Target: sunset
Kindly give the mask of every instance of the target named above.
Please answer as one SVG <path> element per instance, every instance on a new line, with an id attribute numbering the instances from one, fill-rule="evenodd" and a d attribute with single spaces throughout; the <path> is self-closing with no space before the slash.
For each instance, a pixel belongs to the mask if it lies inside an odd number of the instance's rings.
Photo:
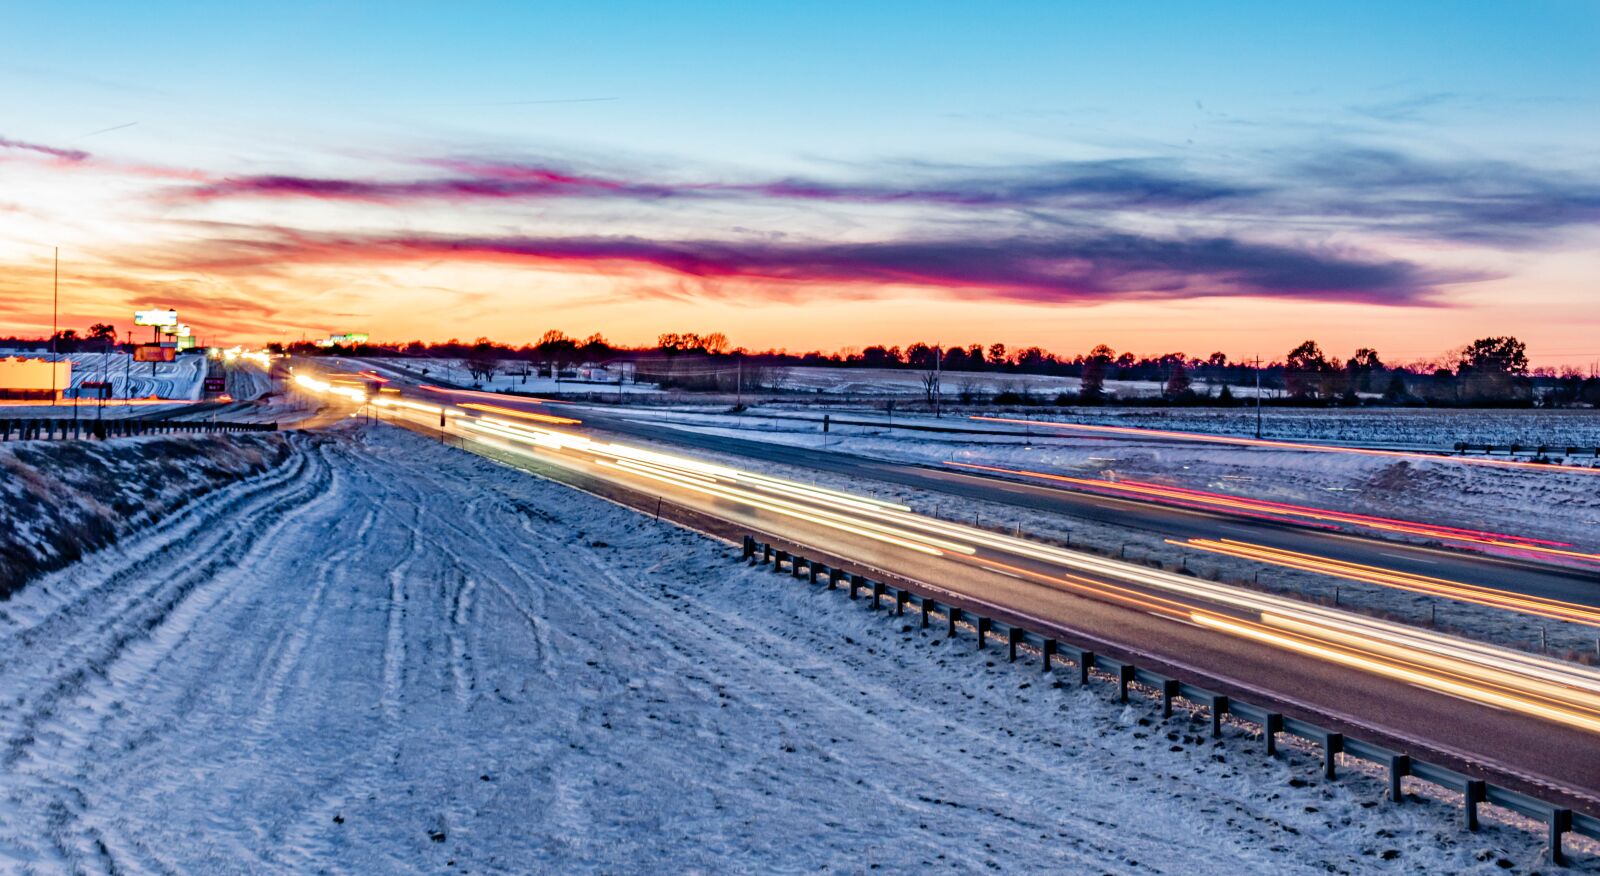
<path id="1" fill-rule="evenodd" d="M 0 3 L 0 855 L 0 874 L 605 873 L 1600 874 L 1600 2 L 1581 0 L 1446 2 L 925 2 Z"/>
<path id="2" fill-rule="evenodd" d="M 959 7 L 836 8 L 823 17 L 682 3 L 664 17 L 637 7 L 497 10 L 494 27 L 425 9 L 268 14 L 230 8 L 191 18 L 179 9 L 12 10 L 15 33 L 73 32 L 72 41 L 18 39 L 0 72 L 14 101 L 0 133 L 0 233 L 6 318 L 26 332 L 48 329 L 52 248 L 62 248 L 61 325 L 80 328 L 148 302 L 190 306 L 198 327 L 221 342 L 258 342 L 355 327 L 389 341 L 487 336 L 518 343 L 551 328 L 644 343 L 665 328 L 723 332 L 747 348 L 835 349 L 879 342 L 1006 343 L 1078 352 L 1094 345 L 1270 357 L 1293 345 L 1312 323 L 1329 349 L 1375 346 L 1398 362 L 1437 356 L 1483 325 L 1524 338 L 1539 365 L 1586 365 L 1600 354 L 1592 339 L 1600 178 L 1592 147 L 1600 63 L 1591 49 L 1597 12 L 1583 3 L 1481 8 L 1466 16 L 1446 4 L 1376 18 L 1348 5 L 1324 7 L 1275 37 L 1256 10 L 1135 12 L 1035 4 L 979 15 Z"/>

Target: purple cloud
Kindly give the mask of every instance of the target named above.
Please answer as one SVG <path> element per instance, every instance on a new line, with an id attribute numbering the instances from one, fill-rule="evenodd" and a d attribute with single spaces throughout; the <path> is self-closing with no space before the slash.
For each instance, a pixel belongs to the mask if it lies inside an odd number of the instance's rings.
<path id="1" fill-rule="evenodd" d="M 0 149 L 18 150 L 35 153 L 71 162 L 82 162 L 91 158 L 90 153 L 81 150 L 65 149 L 39 144 L 14 140 L 0 136 Z"/>

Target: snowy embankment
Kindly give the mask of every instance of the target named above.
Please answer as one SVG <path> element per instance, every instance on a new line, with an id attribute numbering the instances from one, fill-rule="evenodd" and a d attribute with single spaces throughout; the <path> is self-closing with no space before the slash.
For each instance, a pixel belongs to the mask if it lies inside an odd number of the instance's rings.
<path id="1" fill-rule="evenodd" d="M 109 441 L 24 442 L 0 446 L 0 600 L 5 598 L 31 578 L 74 561 L 84 553 L 101 548 L 207 492 L 281 463 L 288 451 L 282 438 L 274 435 L 245 434 L 228 436 L 152 437 Z"/>
<path id="2" fill-rule="evenodd" d="M 987 663 L 962 644 L 734 561 L 736 549 L 386 426 L 331 437 L 295 436 L 291 463 L 215 493 L 137 537 L 48 577 L 0 609 L 0 790 L 0 869 L 12 871 L 485 872 L 771 872 L 959 869 L 1073 872 L 1501 872 L 1539 867 L 1541 835 L 1494 824 L 1468 835 L 1446 804 L 1387 806 L 1380 779 L 1322 780 L 1314 751 L 1266 761 L 1241 727 L 1214 743 L 1196 718 L 1161 719 L 1157 703 L 1115 704 L 1104 686 L 1083 690 L 1026 666 Z"/>

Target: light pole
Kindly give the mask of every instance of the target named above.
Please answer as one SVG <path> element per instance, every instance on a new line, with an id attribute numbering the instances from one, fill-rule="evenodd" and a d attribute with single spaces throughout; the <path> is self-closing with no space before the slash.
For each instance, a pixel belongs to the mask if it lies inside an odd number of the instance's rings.
<path id="1" fill-rule="evenodd" d="M 54 252 L 52 324 L 51 344 L 50 342 L 52 383 L 51 394 L 51 407 L 56 406 L 57 383 L 56 373 L 58 353 L 58 348 L 59 276 L 59 247 L 55 247 Z"/>
<path id="2" fill-rule="evenodd" d="M 1255 437 L 1259 440 L 1262 436 L 1262 398 L 1261 377 L 1260 358 L 1258 354 L 1255 363 L 1256 403 L 1256 420 Z"/>

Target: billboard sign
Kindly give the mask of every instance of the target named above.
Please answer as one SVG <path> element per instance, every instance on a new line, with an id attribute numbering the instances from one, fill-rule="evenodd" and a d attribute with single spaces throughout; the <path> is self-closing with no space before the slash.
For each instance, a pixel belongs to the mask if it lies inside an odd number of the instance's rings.
<path id="1" fill-rule="evenodd" d="M 136 347 L 134 351 L 134 361 L 141 362 L 171 362 L 175 360 L 176 348 L 157 344 L 147 344 Z"/>
<path id="2" fill-rule="evenodd" d="M 192 349 L 196 347 L 196 338 L 191 335 L 180 334 L 177 338 L 176 347 L 181 350 Z"/>
<path id="3" fill-rule="evenodd" d="M 170 309 L 149 309 L 135 312 L 135 324 L 142 326 L 176 326 L 178 322 L 177 311 Z"/>

